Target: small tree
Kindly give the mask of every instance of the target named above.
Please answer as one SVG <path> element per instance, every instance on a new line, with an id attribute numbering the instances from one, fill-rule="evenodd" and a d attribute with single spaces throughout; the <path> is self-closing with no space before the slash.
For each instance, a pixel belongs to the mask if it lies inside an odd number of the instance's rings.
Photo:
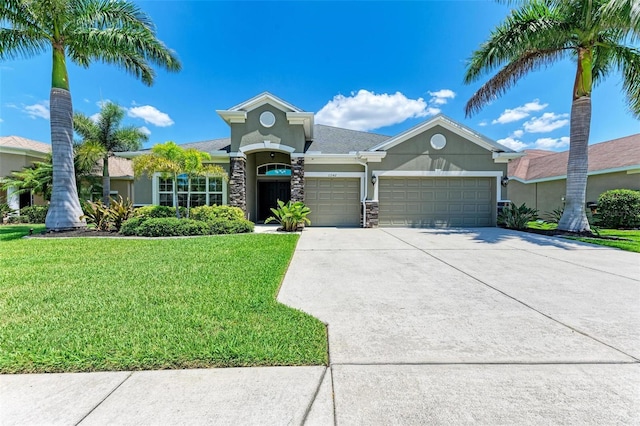
<path id="1" fill-rule="evenodd" d="M 172 179 L 173 183 L 173 205 L 176 209 L 176 217 L 180 218 L 180 213 L 178 203 L 178 178 L 182 175 L 186 175 L 187 179 L 187 217 L 190 205 L 191 189 L 192 177 L 205 176 L 221 175 L 226 178 L 226 173 L 222 167 L 211 164 L 204 163 L 211 160 L 211 156 L 207 153 L 199 151 L 193 148 L 185 149 L 181 147 L 171 140 L 163 144 L 157 144 L 152 147 L 151 152 L 134 158 L 134 171 L 135 175 L 146 175 L 151 177 L 158 172 L 163 179 Z"/>
<path id="2" fill-rule="evenodd" d="M 110 201 L 110 189 L 109 160 L 115 152 L 137 150 L 141 148 L 143 142 L 148 140 L 148 136 L 134 126 L 119 127 L 124 115 L 124 109 L 114 103 L 108 102 L 102 105 L 98 118 L 95 122 L 90 118 L 81 113 L 76 113 L 73 119 L 74 129 L 82 138 L 82 143 L 76 148 L 76 157 L 90 165 L 95 165 L 97 159 L 102 159 L 102 201 L 107 206 Z"/>

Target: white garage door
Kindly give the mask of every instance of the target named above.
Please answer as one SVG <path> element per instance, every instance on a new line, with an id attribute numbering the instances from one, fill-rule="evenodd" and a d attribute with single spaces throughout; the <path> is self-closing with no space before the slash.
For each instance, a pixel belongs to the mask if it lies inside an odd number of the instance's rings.
<path id="1" fill-rule="evenodd" d="M 361 205 L 360 196 L 360 180 L 357 178 L 313 178 L 307 177 L 305 180 L 305 203 L 311 210 L 309 217 L 311 221 L 311 226 L 359 226 Z"/>
<path id="2" fill-rule="evenodd" d="M 434 178 L 411 177 L 393 178 L 383 178 L 379 182 L 379 226 L 443 227 L 461 227 L 494 226 L 493 211 L 492 188 L 493 178 L 446 178 L 442 177 Z"/>

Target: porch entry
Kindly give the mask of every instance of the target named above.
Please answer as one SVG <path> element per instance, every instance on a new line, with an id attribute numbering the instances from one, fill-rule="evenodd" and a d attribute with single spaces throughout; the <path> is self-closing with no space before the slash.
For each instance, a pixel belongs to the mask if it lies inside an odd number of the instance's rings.
<path id="1" fill-rule="evenodd" d="M 291 193 L 291 189 L 290 179 L 285 180 L 268 180 L 258 181 L 258 222 L 262 222 L 267 218 L 272 215 L 270 208 L 276 208 L 278 199 L 286 203 L 290 200 Z"/>

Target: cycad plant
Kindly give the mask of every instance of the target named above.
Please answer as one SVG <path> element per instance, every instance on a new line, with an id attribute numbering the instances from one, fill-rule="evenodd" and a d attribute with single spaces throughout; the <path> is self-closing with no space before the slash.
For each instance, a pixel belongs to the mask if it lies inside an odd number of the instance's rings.
<path id="1" fill-rule="evenodd" d="M 283 231 L 290 232 L 298 231 L 306 225 L 310 225 L 311 221 L 307 216 L 312 212 L 302 201 L 284 203 L 280 200 L 277 200 L 278 208 L 271 208 L 273 215 L 265 220 L 265 224 L 275 221 L 280 224 Z"/>

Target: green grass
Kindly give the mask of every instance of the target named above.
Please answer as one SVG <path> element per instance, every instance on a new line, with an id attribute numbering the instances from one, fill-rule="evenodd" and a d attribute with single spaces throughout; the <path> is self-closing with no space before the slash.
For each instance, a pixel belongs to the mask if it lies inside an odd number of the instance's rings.
<path id="1" fill-rule="evenodd" d="M 0 225 L 0 241 L 8 241 L 22 238 L 24 236 L 29 234 L 29 230 L 32 229 L 35 234 L 39 233 L 45 230 L 45 224 L 28 224 L 26 225 Z"/>
<path id="2" fill-rule="evenodd" d="M 0 373 L 95 371 L 271 365 L 315 365 L 327 363 L 327 339 L 325 326 L 317 319 L 276 302 L 275 297 L 298 239 L 297 235 L 252 234 L 159 240 L 85 238 L 63 239 L 12 239 L 4 237 L 25 232 L 18 227 L 1 227 L 0 267 Z"/>
<path id="3" fill-rule="evenodd" d="M 626 240 L 610 240 L 597 238 L 579 237 L 567 237 L 567 238 L 588 243 L 611 247 L 618 248 L 627 251 L 636 252 L 640 253 L 640 230 L 627 230 L 605 229 L 598 229 L 599 235 L 621 238 Z M 529 222 L 528 227 L 532 229 L 553 230 L 557 228 L 557 224 L 545 222 L 541 223 L 536 221 L 537 222 Z"/>

